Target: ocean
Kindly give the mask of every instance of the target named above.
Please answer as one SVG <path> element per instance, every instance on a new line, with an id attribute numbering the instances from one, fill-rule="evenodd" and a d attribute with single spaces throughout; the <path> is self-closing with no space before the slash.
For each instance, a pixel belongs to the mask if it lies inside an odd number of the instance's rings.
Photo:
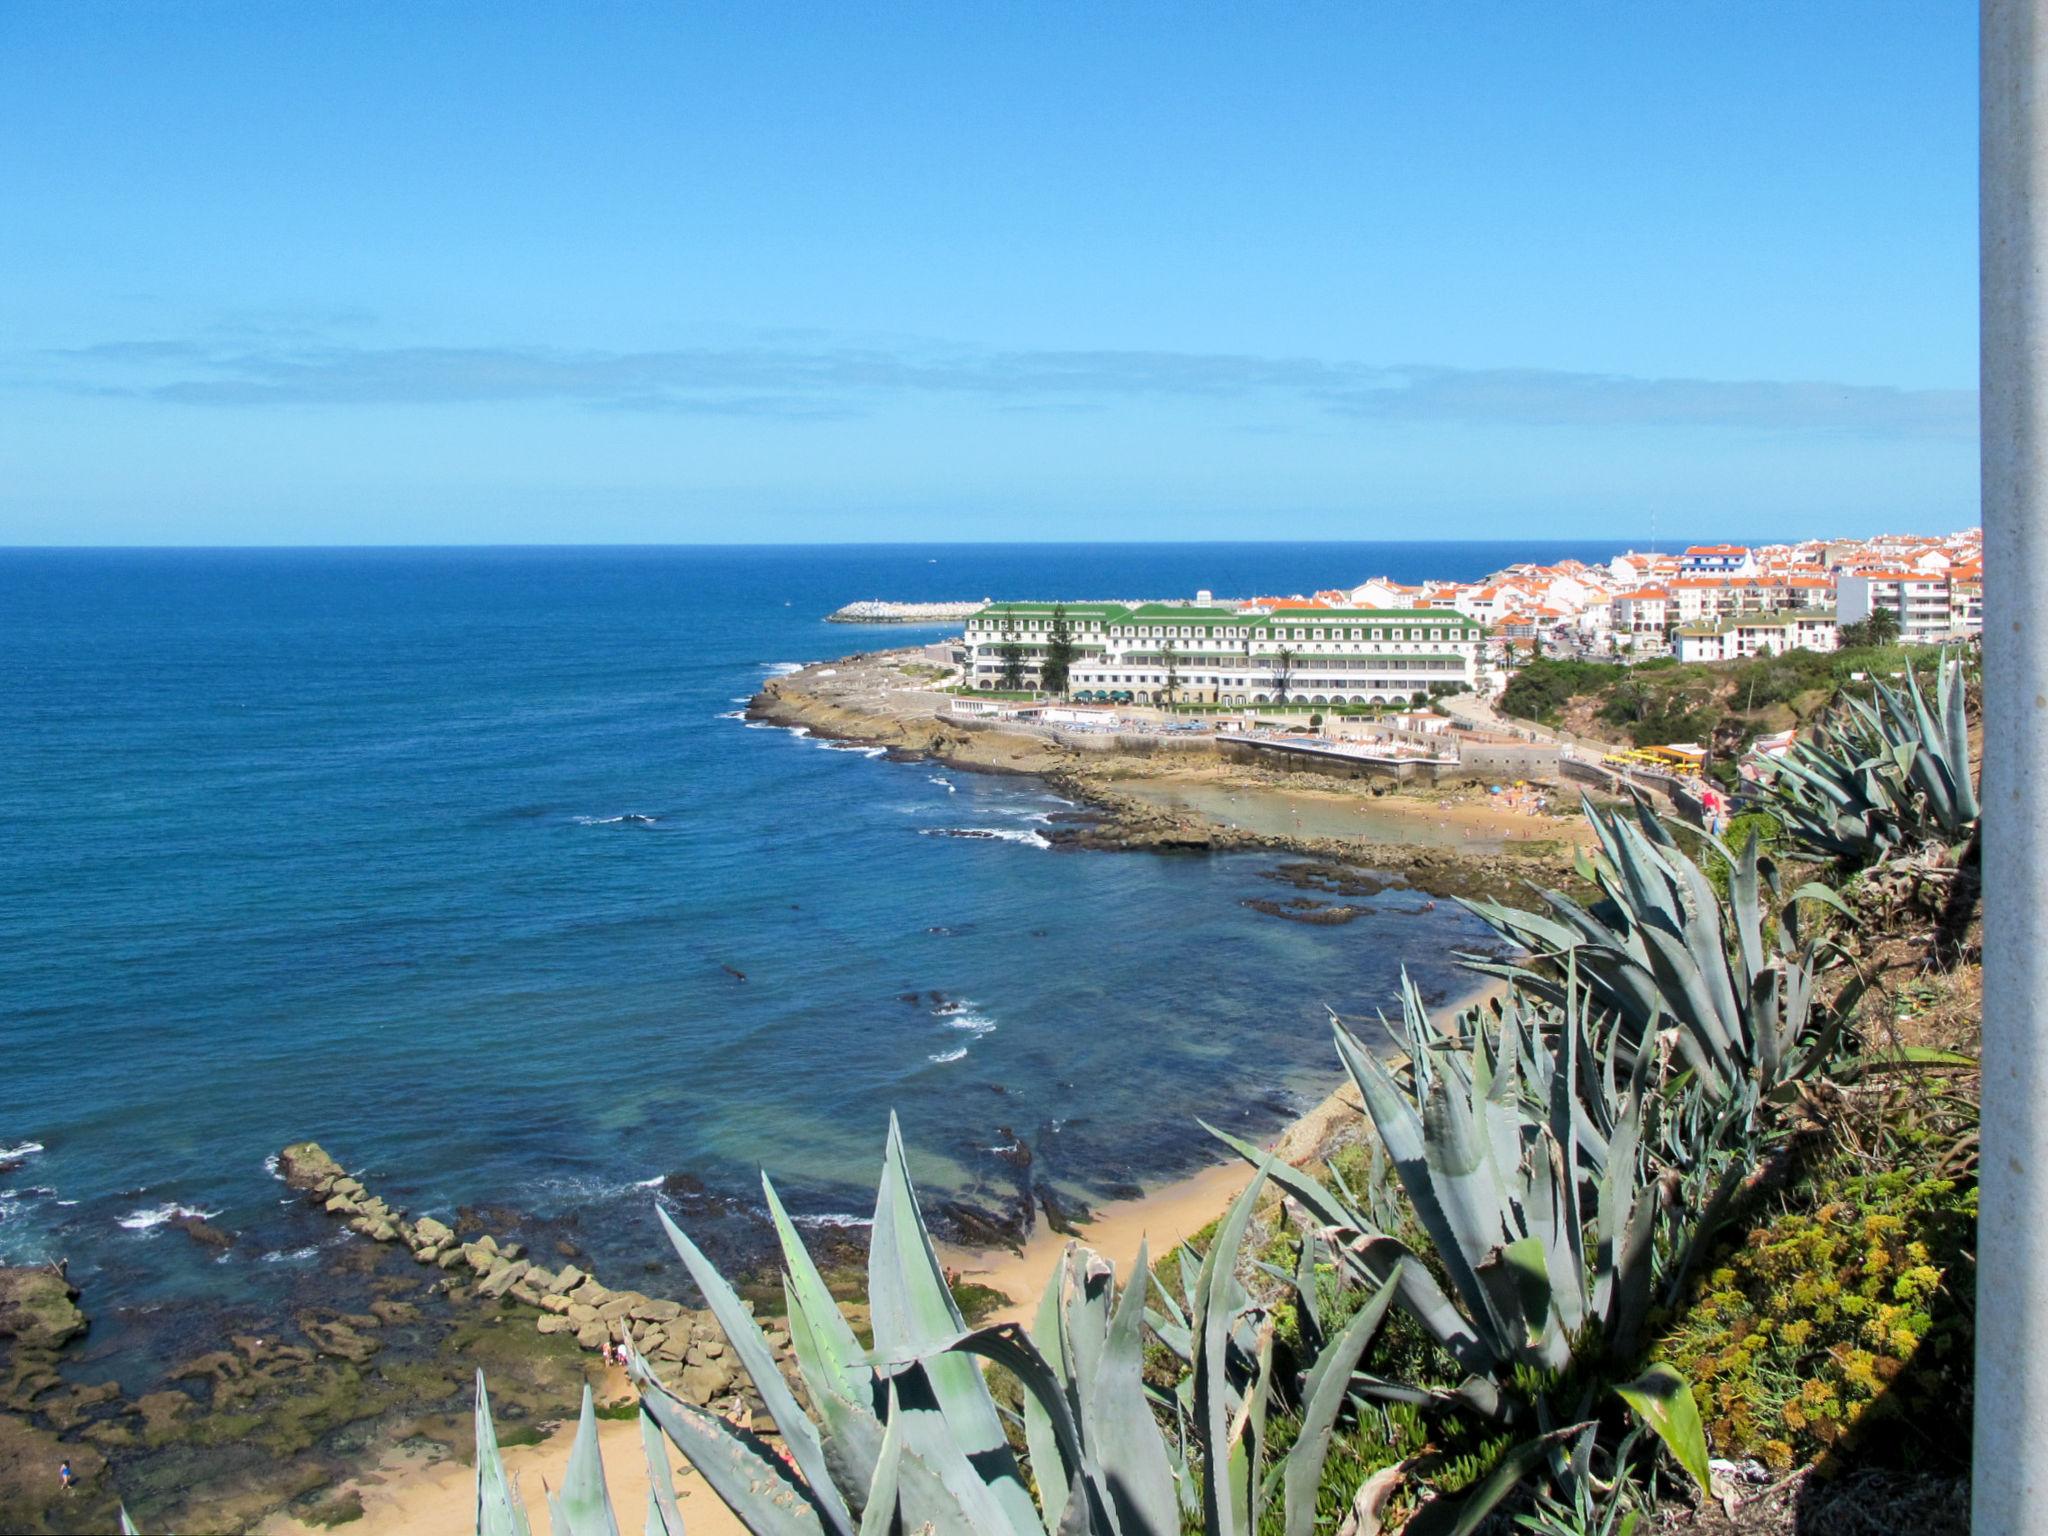
<path id="1" fill-rule="evenodd" d="M 85 1295 L 93 1370 L 145 1387 L 152 1365 L 231 1327 L 285 1314 L 346 1237 L 276 1183 L 269 1160 L 283 1144 L 311 1137 L 414 1215 L 471 1207 L 573 1236 L 602 1272 L 662 1259 L 655 1198 L 745 1237 L 764 1166 L 807 1220 L 824 1227 L 865 1216 L 889 1111 L 899 1113 L 925 1190 L 986 1205 L 1016 1187 L 1018 1166 L 1077 1206 L 1102 1201 L 1213 1158 L 1196 1116 L 1264 1135 L 1336 1082 L 1327 1011 L 1369 1016 L 1392 999 L 1404 964 L 1438 995 L 1461 987 L 1450 954 L 1482 934 L 1461 911 L 1388 890 L 1347 927 L 1302 926 L 1252 910 L 1278 860 L 1049 850 L 1040 832 L 1068 807 L 1041 784 L 844 749 L 741 719 L 744 702 L 770 674 L 813 659 L 937 638 L 945 630 L 828 626 L 823 616 L 852 598 L 1183 596 L 1315 589 L 1372 575 L 1474 577 L 1515 558 L 1610 555 L 1610 546 L 1394 544 L 0 552 L 0 906 L 8 913 L 0 956 L 0 1261 L 64 1258 Z M 216 1250 L 169 1223 L 197 1212 L 234 1240 Z"/>

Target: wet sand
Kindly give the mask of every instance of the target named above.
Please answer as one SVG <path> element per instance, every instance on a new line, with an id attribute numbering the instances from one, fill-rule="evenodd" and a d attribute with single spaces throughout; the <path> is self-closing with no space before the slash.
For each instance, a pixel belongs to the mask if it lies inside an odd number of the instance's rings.
<path id="1" fill-rule="evenodd" d="M 1512 815 L 1471 802 L 1443 804 L 1419 795 L 1373 797 L 1363 794 L 1221 782 L 1177 778 L 1127 781 L 1117 786 L 1127 795 L 1158 808 L 1198 815 L 1218 824 L 1263 835 L 1346 838 L 1484 853 L 1497 853 L 1519 838 L 1559 836 L 1553 819 Z"/>

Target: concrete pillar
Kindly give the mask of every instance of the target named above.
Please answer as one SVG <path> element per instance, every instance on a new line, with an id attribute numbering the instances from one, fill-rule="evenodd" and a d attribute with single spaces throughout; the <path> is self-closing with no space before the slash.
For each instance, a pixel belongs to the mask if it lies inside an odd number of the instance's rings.
<path id="1" fill-rule="evenodd" d="M 2043 259 L 2048 256 L 2048 0 L 1982 0 L 1980 37 L 1981 447 L 1985 567 L 1984 935 L 1983 1101 L 1972 1525 L 1979 1536 L 2048 1536 L 2048 795 L 2048 450 L 2047 293 Z"/>

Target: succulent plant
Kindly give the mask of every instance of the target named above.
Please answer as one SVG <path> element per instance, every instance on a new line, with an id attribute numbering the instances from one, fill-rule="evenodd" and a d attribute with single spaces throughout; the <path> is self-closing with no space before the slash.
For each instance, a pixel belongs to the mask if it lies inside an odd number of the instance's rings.
<path id="1" fill-rule="evenodd" d="M 759 1438 L 671 1395 L 642 1358 L 632 1357 L 652 1489 L 646 1529 L 655 1536 L 681 1531 L 661 1438 L 667 1437 L 756 1536 L 879 1536 L 897 1529 L 994 1536 L 1176 1536 L 1196 1514 L 1213 1536 L 1252 1536 L 1270 1500 L 1278 1497 L 1289 1536 L 1309 1536 L 1324 1465 L 1357 1368 L 1393 1295 L 1385 1286 L 1321 1350 L 1299 1386 L 1299 1428 L 1287 1453 L 1268 1467 L 1263 1442 L 1268 1405 L 1275 1401 L 1270 1326 L 1235 1275 L 1235 1258 L 1264 1183 L 1258 1180 L 1235 1201 L 1179 1302 L 1160 1294 L 1193 1361 L 1185 1392 L 1153 1396 L 1144 1382 L 1142 1348 L 1152 1276 L 1144 1264 L 1121 1290 L 1109 1262 L 1071 1243 L 1059 1259 L 1029 1332 L 1013 1323 L 969 1329 L 954 1305 L 916 1204 L 897 1130 L 892 1120 L 870 1252 L 869 1293 L 875 1345 L 860 1346 L 765 1178 L 769 1206 L 782 1246 L 791 1341 L 811 1411 L 800 1408 L 746 1307 L 687 1237 L 671 1225 L 670 1235 L 783 1438 L 787 1461 Z M 555 1536 L 615 1536 L 588 1391 L 563 1491 L 548 1498 Z M 525 1509 L 503 1466 L 480 1377 L 477 1410 L 477 1529 L 480 1536 L 529 1536 Z M 1029 1477 L 1011 1449 L 977 1356 L 1003 1367 L 1021 1384 Z"/>
<path id="2" fill-rule="evenodd" d="M 1367 1396 L 1461 1407 L 1536 1431 L 1502 1465 L 1548 1460 L 1567 1481 L 1573 1474 L 1559 1443 L 1565 1427 L 1580 1433 L 1608 1389 L 1618 1393 L 1704 1486 L 1705 1448 L 1696 1410 L 1683 1381 L 1666 1369 L 1620 1383 L 1642 1352 L 1641 1329 L 1667 1257 L 1687 1245 L 1656 1241 L 1672 1174 L 1652 1176 L 1642 1151 L 1652 1054 L 1637 1051 L 1628 1080 L 1605 1095 L 1604 1130 L 1585 1130 L 1583 1053 L 1597 1033 L 1582 990 L 1569 978 L 1563 1006 L 1551 1011 L 1510 1000 L 1494 1017 L 1474 1009 L 1457 1037 L 1438 1033 L 1412 987 L 1403 988 L 1403 1026 L 1410 1053 L 1398 1067 L 1382 1060 L 1336 1022 L 1335 1041 L 1428 1248 L 1420 1254 L 1346 1195 L 1299 1170 L 1271 1163 L 1238 1137 L 1214 1133 L 1263 1168 L 1306 1213 L 1357 1283 L 1387 1293 L 1455 1363 L 1462 1381 L 1439 1385 L 1353 1375 L 1352 1386 Z M 1506 1495 L 1521 1473 L 1470 1496 L 1472 1506 Z"/>
<path id="3" fill-rule="evenodd" d="M 1936 697 L 1930 709 L 1914 668 L 1908 667 L 1903 691 L 1873 678 L 1868 698 L 1845 692 L 1804 738 L 1767 766 L 1766 799 L 1792 838 L 1814 851 L 1859 868 L 1926 845 L 1964 843 L 1975 831 L 1981 809 L 1973 783 L 1967 728 L 1963 664 L 1959 657 L 1944 657 L 1937 667 Z"/>
<path id="4" fill-rule="evenodd" d="M 1582 872 L 1604 895 L 1590 909 L 1556 891 L 1539 891 L 1549 913 L 1527 912 L 1484 900 L 1464 904 L 1504 938 L 1534 953 L 1531 964 L 1470 963 L 1554 1002 L 1563 1001 L 1567 961 L 1623 1030 L 1618 1042 L 1631 1057 L 1664 1029 L 1674 1028 L 1676 1049 L 1715 1102 L 1744 1114 L 1779 1085 L 1805 1076 L 1825 1060 L 1848 1009 L 1846 999 L 1822 1008 L 1815 987 L 1829 947 L 1801 933 L 1801 905 L 1814 902 L 1848 912 L 1826 885 L 1804 884 L 1782 900 L 1778 870 L 1751 835 L 1739 855 L 1709 839 L 1728 869 L 1727 913 L 1711 881 L 1642 800 L 1631 813 L 1584 806 L 1600 842 L 1601 858 L 1582 862 Z"/>

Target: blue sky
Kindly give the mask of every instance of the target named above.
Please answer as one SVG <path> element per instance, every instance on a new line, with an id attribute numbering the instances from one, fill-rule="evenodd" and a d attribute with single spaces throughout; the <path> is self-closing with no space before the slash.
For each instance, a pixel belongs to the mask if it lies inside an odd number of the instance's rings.
<path id="1" fill-rule="evenodd" d="M 1649 530 L 1758 537 L 1976 521 L 1975 7 L 1909 3 L 1137 5 L 109 5 L 69 0 L 0 9 L 0 543 L 315 543 L 1094 538 L 1647 536 Z"/>

